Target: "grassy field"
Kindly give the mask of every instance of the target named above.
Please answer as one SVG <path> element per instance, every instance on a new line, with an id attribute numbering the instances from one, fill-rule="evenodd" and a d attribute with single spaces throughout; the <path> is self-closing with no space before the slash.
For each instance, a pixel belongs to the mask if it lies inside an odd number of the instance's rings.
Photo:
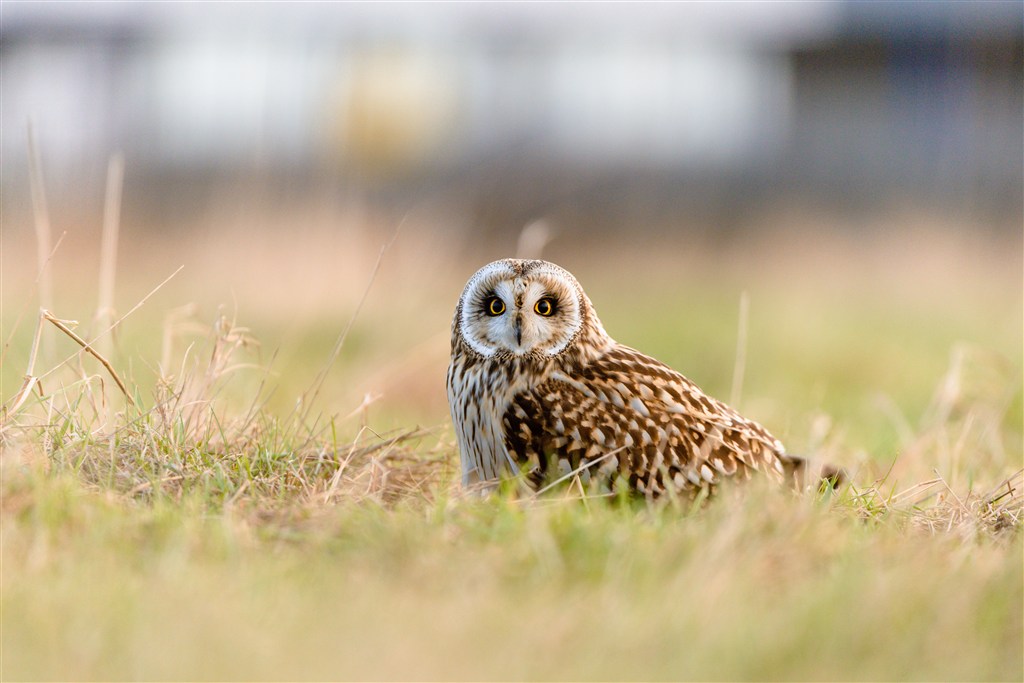
<path id="1" fill-rule="evenodd" d="M 323 230 L 323 220 L 300 216 L 266 230 L 231 224 L 164 237 L 124 230 L 113 305 L 119 316 L 144 303 L 96 343 L 135 400 L 129 405 L 106 369 L 48 321 L 32 372 L 42 384 L 16 411 L 4 413 L 0 467 L 0 675 L 1 679 L 614 679 L 1021 680 L 1024 676 L 1024 543 L 1022 522 L 1021 241 L 914 216 L 890 216 L 870 230 L 825 231 L 804 224 L 723 245 L 686 236 L 590 243 L 584 253 L 565 236 L 544 253 L 579 276 L 612 335 L 669 363 L 774 431 L 790 448 L 849 468 L 854 482 L 833 496 L 796 495 L 755 485 L 695 509 L 630 501 L 581 500 L 570 490 L 529 501 L 502 494 L 483 499 L 462 494 L 443 386 L 450 315 L 465 279 L 483 262 L 512 253 L 514 239 L 484 249 L 440 248 L 435 228 L 409 221 L 374 271 L 377 254 L 395 223 L 358 217 Z M 32 232 L 7 223 L 3 247 L 1 397 L 9 410 L 29 366 L 39 298 Z M 98 239 L 91 228 L 71 229 L 49 264 L 55 317 L 78 320 L 82 337 L 96 338 Z M 742 392 L 732 398 L 740 293 L 750 298 Z M 471 245 L 470 235 L 441 241 Z"/>

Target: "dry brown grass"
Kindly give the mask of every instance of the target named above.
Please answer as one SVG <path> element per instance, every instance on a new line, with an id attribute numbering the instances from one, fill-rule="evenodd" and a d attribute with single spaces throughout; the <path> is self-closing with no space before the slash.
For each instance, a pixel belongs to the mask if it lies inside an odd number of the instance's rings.
<path id="1" fill-rule="evenodd" d="M 569 481 L 537 498 L 506 490 L 484 498 L 461 491 L 442 387 L 450 309 L 469 270 L 494 254 L 423 259 L 426 241 L 404 232 L 373 281 L 379 243 L 364 233 L 316 233 L 307 243 L 239 229 L 184 243 L 154 241 L 146 251 L 122 234 L 131 274 L 117 278 L 129 312 L 73 339 L 53 321 L 96 306 L 85 265 L 56 260 L 55 291 L 69 294 L 37 330 L 59 354 L 31 362 L 32 336 L 16 330 L 21 301 L 4 311 L 4 376 L 41 378 L 32 392 L 2 389 L 9 408 L 0 438 L 1 678 L 928 678 L 1020 679 L 1022 638 L 1020 385 L 1014 338 L 987 322 L 1011 309 L 1020 297 L 1004 294 L 1008 265 L 940 273 L 948 249 L 941 243 L 901 280 L 899 258 L 869 245 L 851 255 L 882 264 L 883 277 L 813 286 L 830 264 L 806 266 L 785 249 L 763 266 L 694 249 L 595 250 L 584 271 L 610 320 L 637 340 L 692 361 L 695 371 L 720 374 L 723 393 L 743 366 L 743 406 L 783 425 L 807 453 L 849 468 L 853 483 L 832 496 L 792 496 L 756 487 L 701 507 L 589 499 Z M 746 363 L 735 362 L 736 300 L 753 283 L 748 320 L 744 317 Z M 805 252 L 827 260 L 854 246 L 820 239 Z M 869 312 L 891 304 L 894 318 L 918 314 L 909 324 L 879 325 Z M 848 402 L 816 401 L 823 381 Z M 790 402 L 769 399 L 789 380 L 796 386 Z M 215 308 L 234 287 L 239 295 L 231 309 Z M 894 444 L 891 450 L 866 453 L 871 440 Z M 423 422 L 405 417 L 409 404 L 422 408 Z M 805 327 L 785 329 L 795 307 Z M 154 286 L 184 262 L 182 277 Z M 96 340 L 112 332 L 109 354 Z M 785 306 L 772 308 L 773 287 Z M 765 381 L 764 366 L 782 368 Z"/>

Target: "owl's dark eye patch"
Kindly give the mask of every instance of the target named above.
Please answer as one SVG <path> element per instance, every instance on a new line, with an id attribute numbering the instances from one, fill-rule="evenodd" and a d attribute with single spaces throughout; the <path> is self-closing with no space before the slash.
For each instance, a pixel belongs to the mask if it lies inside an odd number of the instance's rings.
<path id="1" fill-rule="evenodd" d="M 484 302 L 484 312 L 490 316 L 498 316 L 503 314 L 506 309 L 505 303 L 498 296 L 489 296 Z"/>

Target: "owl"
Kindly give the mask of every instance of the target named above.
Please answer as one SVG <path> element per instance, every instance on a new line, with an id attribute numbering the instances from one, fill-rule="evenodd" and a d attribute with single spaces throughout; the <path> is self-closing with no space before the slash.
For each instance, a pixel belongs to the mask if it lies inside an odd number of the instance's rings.
<path id="1" fill-rule="evenodd" d="M 584 290 L 573 275 L 557 265 L 541 260 L 502 259 L 484 266 L 470 278 L 456 306 L 451 329 L 451 360 L 447 375 L 447 394 L 460 452 L 463 486 L 488 485 L 507 475 L 522 475 L 535 488 L 544 482 L 578 476 L 583 485 L 614 491 L 625 489 L 649 497 L 710 491 L 726 478 L 748 479 L 756 471 L 776 480 L 797 476 L 805 462 L 786 454 L 783 444 L 765 429 L 704 392 L 684 376 L 655 359 L 615 341 L 606 332 Z"/>

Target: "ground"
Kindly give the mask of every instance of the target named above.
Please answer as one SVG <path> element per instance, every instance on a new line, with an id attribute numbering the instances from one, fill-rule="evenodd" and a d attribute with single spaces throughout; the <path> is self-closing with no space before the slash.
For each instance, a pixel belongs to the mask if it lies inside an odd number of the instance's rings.
<path id="1" fill-rule="evenodd" d="M 2 397 L 9 410 L 26 373 L 40 378 L 41 388 L 4 416 L 0 524 L 0 678 L 340 679 L 920 679 L 1020 680 L 1024 675 L 1024 578 L 1021 525 L 1021 241 L 924 216 L 897 215 L 858 226 L 793 220 L 756 226 L 728 242 L 696 239 L 686 230 L 656 238 L 587 240 L 557 235 L 544 254 L 578 275 L 612 336 L 661 359 L 767 426 L 793 450 L 847 467 L 853 483 L 835 494 L 795 494 L 756 484 L 698 505 L 584 499 L 571 487 L 533 500 L 509 491 L 483 498 L 462 493 L 443 389 L 450 316 L 465 279 L 487 260 L 511 254 L 515 239 L 441 250 L 433 227 L 406 223 L 375 269 L 378 252 L 398 221 L 295 228 L 289 233 L 226 227 L 171 237 L 124 230 L 117 274 L 117 334 L 95 345 L 134 397 L 129 405 L 107 369 L 46 320 L 34 368 L 29 366 L 38 305 L 32 231 L 6 228 L 4 239 Z M 97 333 L 95 235 L 72 228 L 50 263 L 55 317 L 80 320 L 77 332 L 90 341 Z M 749 299 L 742 381 L 734 388 L 741 293 Z M 472 235 L 450 235 L 445 244 L 472 245 Z M 184 269 L 147 297 L 180 264 Z"/>

